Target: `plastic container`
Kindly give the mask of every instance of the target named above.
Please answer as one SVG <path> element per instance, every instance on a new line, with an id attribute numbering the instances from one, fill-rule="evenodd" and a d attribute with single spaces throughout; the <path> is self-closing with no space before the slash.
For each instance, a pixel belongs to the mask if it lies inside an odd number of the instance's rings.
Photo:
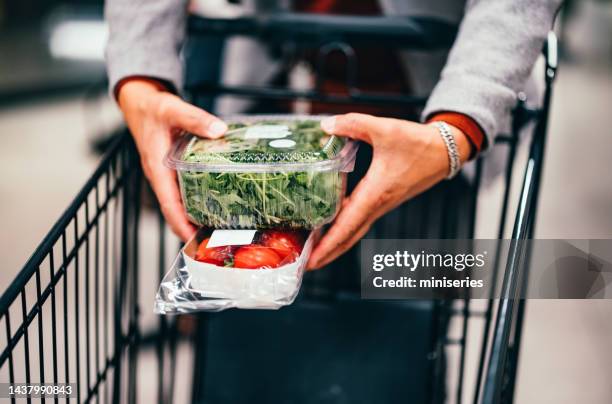
<path id="1" fill-rule="evenodd" d="M 230 308 L 259 309 L 276 309 L 292 303 L 299 292 L 305 267 L 311 251 L 314 234 L 303 231 L 279 230 L 213 230 L 201 228 L 195 237 L 186 244 L 177 257 L 170 272 L 164 277 L 156 297 L 154 312 L 161 314 L 184 313 L 203 311 L 218 311 Z"/>
<path id="2" fill-rule="evenodd" d="M 275 227 L 313 229 L 333 220 L 338 211 L 345 193 L 346 175 L 353 170 L 358 143 L 349 139 L 327 135 L 319 127 L 321 117 L 305 116 L 259 116 L 239 116 L 225 119 L 231 128 L 223 138 L 212 140 L 199 138 L 187 133 L 178 140 L 166 158 L 167 165 L 177 170 L 183 202 L 188 216 L 197 225 L 219 228 L 268 228 Z"/>

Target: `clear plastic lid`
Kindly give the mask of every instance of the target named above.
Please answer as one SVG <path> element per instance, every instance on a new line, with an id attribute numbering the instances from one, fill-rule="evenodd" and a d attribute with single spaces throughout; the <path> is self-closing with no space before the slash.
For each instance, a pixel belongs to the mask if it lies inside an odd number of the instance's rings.
<path id="1" fill-rule="evenodd" d="M 354 159 L 357 149 L 357 143 L 349 139 L 326 134 L 320 127 L 321 116 L 269 115 L 253 115 L 249 116 L 236 116 L 225 119 L 230 128 L 223 138 L 217 139 L 203 139 L 187 133 L 178 140 L 167 156 L 166 162 L 170 167 L 180 170 L 211 172 L 267 172 L 290 171 L 352 171 L 354 163 Z"/>

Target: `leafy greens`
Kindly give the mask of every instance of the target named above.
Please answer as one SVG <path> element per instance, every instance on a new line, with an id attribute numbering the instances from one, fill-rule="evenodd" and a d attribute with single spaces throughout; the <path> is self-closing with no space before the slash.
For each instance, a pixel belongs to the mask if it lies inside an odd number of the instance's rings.
<path id="1" fill-rule="evenodd" d="M 311 229 L 331 221 L 337 212 L 344 190 L 345 174 L 337 171 L 253 172 L 216 172 L 187 170 L 179 172 L 179 181 L 187 214 L 196 224 L 218 228 L 254 228 L 279 227 Z M 229 164 L 234 163 L 273 164 L 288 162 L 312 162 L 325 160 L 334 157 L 345 144 L 344 139 L 326 135 L 319 127 L 318 121 L 259 122 L 255 125 L 247 127 L 242 124 L 233 124 L 225 138 L 212 140 L 193 138 L 182 155 L 182 160 L 187 162 Z M 249 136 L 249 128 L 259 126 L 258 136 Z M 274 137 L 280 125 L 289 132 Z M 273 143 L 281 138 L 285 143 Z M 264 134 L 270 129 L 270 138 Z"/>

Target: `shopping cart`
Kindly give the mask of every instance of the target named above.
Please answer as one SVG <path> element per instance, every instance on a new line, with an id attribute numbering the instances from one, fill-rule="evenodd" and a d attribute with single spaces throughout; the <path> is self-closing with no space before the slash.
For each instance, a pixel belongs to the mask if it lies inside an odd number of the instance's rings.
<path id="1" fill-rule="evenodd" d="M 75 397 L 81 402 L 129 402 L 144 401 L 173 402 L 182 383 L 193 388 L 191 399 L 207 401 L 207 389 L 219 387 L 215 369 L 207 369 L 206 362 L 214 359 L 206 346 L 214 343 L 217 357 L 225 352 L 209 326 L 239 323 L 257 327 L 251 320 L 262 313 L 238 311 L 201 316 L 196 337 L 188 341 L 177 328 L 177 317 L 160 317 L 143 325 L 143 310 L 148 313 L 152 303 L 141 295 L 143 282 L 158 283 L 149 277 L 142 277 L 143 257 L 149 274 L 155 265 L 160 280 L 175 252 L 159 212 L 141 208 L 143 184 L 138 155 L 127 132 L 116 137 L 94 173 L 0 298 L 0 327 L 5 330 L 0 357 L 0 381 L 12 383 L 75 383 Z M 506 147 L 508 155 L 497 236 L 504 239 L 511 210 L 511 186 L 520 131 L 530 123 L 534 123 L 514 220 L 511 243 L 506 257 L 499 248 L 495 265 L 504 268 L 500 299 L 490 298 L 481 310 L 469 298 L 433 302 L 428 325 L 430 341 L 416 372 L 426 374 L 425 398 L 401 397 L 407 402 L 463 402 L 468 398 L 475 403 L 512 403 L 526 301 L 518 298 L 526 283 L 528 252 L 525 241 L 533 236 L 553 80 L 557 64 L 556 39 L 551 33 L 544 50 L 546 89 L 541 109 L 529 109 L 522 98 L 515 109 L 511 134 L 498 137 L 499 147 Z M 215 81 L 195 83 L 188 89 L 194 103 L 224 94 L 262 100 L 305 100 L 333 104 L 402 105 L 410 108 L 423 106 L 426 97 L 364 93 L 354 87 L 354 44 L 383 44 L 397 48 L 425 50 L 450 48 L 456 32 L 455 27 L 434 19 L 300 15 L 285 13 L 234 19 L 213 19 L 191 18 L 189 26 L 191 35 L 224 38 L 236 35 L 255 37 L 278 46 L 281 57 L 304 46 L 318 49 L 317 82 L 324 80 L 326 56 L 333 51 L 346 55 L 348 93 L 333 95 L 322 93 L 318 85 L 309 90 L 273 87 L 227 86 Z M 468 331 L 478 321 L 482 328 L 474 386 L 467 390 L 465 377 Z M 325 307 L 347 301 L 334 297 L 334 282 L 323 285 L 318 282 L 305 282 L 302 301 Z M 177 352 L 181 346 L 196 347 L 193 372 L 189 363 L 177 367 Z M 453 238 L 456 230 L 449 215 L 436 224 L 444 237 Z M 475 191 L 469 201 L 471 213 L 468 234 L 473 236 L 477 203 Z M 441 201 L 450 200 L 460 183 L 443 188 Z M 448 335 L 448 323 L 454 319 L 460 324 L 458 337 Z M 484 161 L 478 159 L 475 179 L 478 186 Z M 266 313 L 268 324 L 287 309 Z M 175 375 L 188 367 L 188 377 Z M 452 376 L 455 380 L 446 384 L 445 379 Z"/>

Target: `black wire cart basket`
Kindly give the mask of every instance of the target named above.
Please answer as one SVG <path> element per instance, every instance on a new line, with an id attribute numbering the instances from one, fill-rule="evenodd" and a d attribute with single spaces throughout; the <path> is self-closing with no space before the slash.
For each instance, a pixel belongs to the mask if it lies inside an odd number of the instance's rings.
<path id="1" fill-rule="evenodd" d="M 522 98 L 515 109 L 511 133 L 497 138 L 507 155 L 496 236 L 502 240 L 509 226 L 508 215 L 514 215 L 510 248 L 503 257 L 499 248 L 496 261 L 502 275 L 501 298 L 477 302 L 464 298 L 449 301 L 415 302 L 395 306 L 374 305 L 347 322 L 345 331 L 331 335 L 325 325 L 347 319 L 360 303 L 358 295 L 339 293 L 343 278 L 307 276 L 297 304 L 277 312 L 233 311 L 198 316 L 195 329 L 181 325 L 180 317 L 151 316 L 152 291 L 166 271 L 176 247 L 156 206 L 148 206 L 138 154 L 127 132 L 115 137 L 97 169 L 0 298 L 0 381 L 10 383 L 73 383 L 77 402 L 301 402 L 386 402 L 439 402 L 512 403 L 526 301 L 518 298 L 528 273 L 526 240 L 533 237 L 552 87 L 558 61 L 555 35 L 551 33 L 544 50 L 545 94 L 539 109 L 529 109 Z M 192 83 L 187 89 L 193 101 L 201 104 L 220 95 L 272 101 L 304 100 L 329 104 L 400 106 L 417 112 L 427 97 L 362 92 L 355 87 L 355 45 L 384 46 L 399 49 L 438 50 L 451 47 L 457 28 L 436 20 L 380 17 L 322 16 L 284 13 L 233 19 L 189 19 L 191 37 L 227 38 L 236 35 L 253 37 L 275 46 L 281 60 L 292 60 L 300 49 L 315 49 L 316 84 L 313 89 L 298 90 L 281 86 L 227 86 L 217 80 Z M 346 93 L 331 94 L 321 91 L 327 57 L 337 51 L 346 59 Z M 424 209 L 443 209 L 463 184 L 455 180 L 418 198 L 414 203 Z M 434 220 L 439 238 L 456 238 L 456 217 L 422 214 L 417 237 L 426 238 Z M 467 200 L 470 214 L 465 237 L 474 237 L 479 180 L 485 160 L 476 161 L 475 187 Z M 526 165 L 516 168 L 519 132 L 529 125 L 532 131 Z M 358 349 L 359 332 L 381 347 L 368 354 L 347 357 L 346 351 Z M 418 320 L 426 345 L 413 345 L 403 338 L 418 333 L 411 324 Z M 522 170 L 523 180 L 513 204 L 511 188 L 513 171 Z M 384 378 L 392 372 L 387 385 L 368 386 L 374 374 Z M 329 389 L 313 396 L 311 383 L 329 383 Z M 391 336 L 384 329 L 392 322 L 406 324 Z M 467 341 L 477 341 L 471 366 L 467 352 Z M 365 327 L 362 322 L 393 316 L 392 320 Z M 325 369 L 317 368 L 317 363 L 328 357 L 338 357 Z M 69 398 L 27 398 L 27 401 L 58 402 Z M 357 386 L 358 399 L 345 392 L 346 386 Z M 283 377 L 292 373 L 300 382 L 284 382 Z M 293 351 L 281 347 L 283 339 L 292 341 Z M 383 358 L 382 367 L 370 366 L 375 357 Z M 303 356 L 290 357 L 298 344 Z M 466 377 L 468 366 L 473 368 L 473 378 Z M 458 325 L 451 334 L 449 323 Z M 317 320 L 327 315 L 327 323 Z M 379 393 L 386 388 L 388 397 Z"/>

